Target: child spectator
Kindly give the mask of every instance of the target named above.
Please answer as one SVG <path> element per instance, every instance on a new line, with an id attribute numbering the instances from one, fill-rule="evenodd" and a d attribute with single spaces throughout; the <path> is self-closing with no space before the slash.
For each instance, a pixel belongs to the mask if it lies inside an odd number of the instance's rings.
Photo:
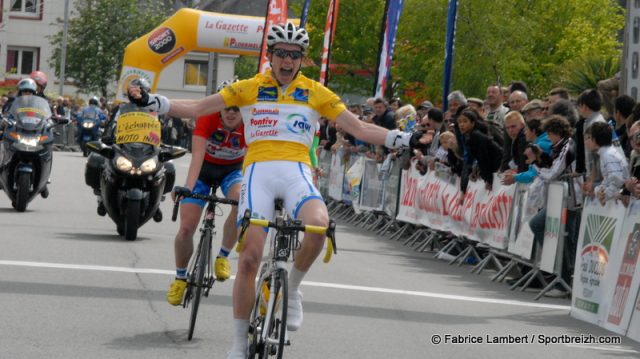
<path id="1" fill-rule="evenodd" d="M 594 192 L 601 204 L 603 204 L 608 200 L 614 198 L 628 177 L 628 165 L 627 161 L 612 145 L 612 130 L 608 123 L 604 122 L 595 122 L 585 131 L 585 146 L 588 151 L 595 153 L 599 156 L 599 169 L 603 179 L 601 183 L 594 188 Z"/>

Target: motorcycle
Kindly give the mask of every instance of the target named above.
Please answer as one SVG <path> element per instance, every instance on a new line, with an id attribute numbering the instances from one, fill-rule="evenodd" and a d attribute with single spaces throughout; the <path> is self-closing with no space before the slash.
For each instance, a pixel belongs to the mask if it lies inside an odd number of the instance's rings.
<path id="1" fill-rule="evenodd" d="M 47 185 L 51 171 L 52 163 L 52 146 L 54 138 L 52 115 L 48 102 L 43 98 L 33 95 L 16 97 L 9 112 L 9 118 L 2 118 L 2 125 L 5 129 L 0 147 L 0 184 L 11 201 L 13 207 L 20 212 L 24 212 L 28 204 L 39 194 L 44 198 L 48 197 L 49 193 Z"/>
<path id="2" fill-rule="evenodd" d="M 102 216 L 107 214 L 115 222 L 118 234 L 129 240 L 135 240 L 139 228 L 152 218 L 157 222 L 162 221 L 162 213 L 159 208 L 160 202 L 164 200 L 165 194 L 171 191 L 175 181 L 175 169 L 170 160 L 182 157 L 186 152 L 185 148 L 160 145 L 160 122 L 156 115 L 143 110 L 132 104 L 128 104 L 120 108 L 116 128 L 115 144 L 106 145 L 99 141 L 89 142 L 85 145 L 92 152 L 88 159 L 85 174 L 85 180 L 99 197 L 98 214 Z"/>
<path id="3" fill-rule="evenodd" d="M 78 143 L 83 153 L 83 157 L 87 157 L 89 153 L 89 150 L 86 146 L 87 143 L 93 141 L 97 141 L 101 136 L 100 120 L 97 113 L 90 113 L 85 115 L 79 119 L 80 121 L 78 137 Z"/>

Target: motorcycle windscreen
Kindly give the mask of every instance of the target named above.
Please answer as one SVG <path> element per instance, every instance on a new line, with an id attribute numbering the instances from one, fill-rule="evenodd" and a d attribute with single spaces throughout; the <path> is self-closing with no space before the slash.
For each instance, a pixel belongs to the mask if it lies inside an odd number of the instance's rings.
<path id="1" fill-rule="evenodd" d="M 161 142 L 161 124 L 157 117 L 150 113 L 135 111 L 126 112 L 122 111 L 118 116 L 116 128 L 116 144 L 139 143 L 150 144 L 148 145 L 159 146 Z"/>
<path id="2" fill-rule="evenodd" d="M 17 96 L 12 105 L 10 112 L 13 118 L 15 119 L 17 128 L 28 131 L 35 131 L 40 130 L 45 126 L 46 122 L 52 115 L 48 102 L 41 97 L 33 95 Z"/>

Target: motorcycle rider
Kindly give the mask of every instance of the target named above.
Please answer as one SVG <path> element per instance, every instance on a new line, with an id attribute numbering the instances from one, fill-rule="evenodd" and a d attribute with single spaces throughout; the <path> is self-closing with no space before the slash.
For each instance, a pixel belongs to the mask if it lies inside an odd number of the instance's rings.
<path id="1" fill-rule="evenodd" d="M 102 156 L 94 152 L 88 158 L 85 170 L 85 177 L 87 184 L 91 186 L 97 196 L 98 204 L 97 212 L 101 217 L 107 214 L 100 194 L 99 181 L 103 168 L 106 159 Z M 103 135 L 101 141 L 106 145 L 111 145 L 115 143 L 116 129 L 120 106 L 114 110 L 113 118 L 106 123 Z M 142 91 L 149 93 L 150 89 L 150 85 L 148 81 L 142 78 L 138 78 L 131 81 L 128 86 L 126 95 L 132 103 L 131 98 Z M 164 162 L 167 187 L 172 188 L 175 181 L 175 166 L 170 162 Z"/>
<path id="2" fill-rule="evenodd" d="M 212 187 L 220 187 L 226 198 L 238 200 L 240 195 L 242 176 L 241 169 L 246 149 L 242 119 L 239 108 L 232 105 L 217 113 L 198 117 L 192 139 L 192 158 L 184 187 L 175 192 L 191 192 L 208 196 Z M 181 201 L 180 216 L 180 227 L 175 239 L 176 278 L 171 284 L 167 294 L 167 301 L 173 305 L 180 305 L 187 285 L 188 264 L 193 252 L 193 237 L 206 202 L 201 200 L 186 198 Z M 237 206 L 232 206 L 223 228 L 223 240 L 215 262 L 214 269 L 217 280 L 224 281 L 230 277 L 231 269 L 228 256 L 235 244 L 237 237 L 236 219 L 237 215 Z M 223 82 L 217 89 L 217 92 L 237 80 Z"/>
<path id="3" fill-rule="evenodd" d="M 7 111 L 11 110 L 11 106 L 16 98 L 22 96 L 29 95 L 33 95 L 37 94 L 37 84 L 31 78 L 26 78 L 20 81 L 19 81 L 16 88 L 17 92 L 15 97 L 9 99 L 7 106 Z M 5 122 L 0 122 L 0 137 L 0 141 L 2 138 L 4 133 L 5 127 L 7 123 Z"/>
<path id="4" fill-rule="evenodd" d="M 77 143 L 81 143 L 82 137 L 83 128 L 82 126 L 84 121 L 89 119 L 93 120 L 97 119 L 98 120 L 96 124 L 92 129 L 93 133 L 93 138 L 97 139 L 98 135 L 99 127 L 103 125 L 107 118 L 99 106 L 100 105 L 97 97 L 93 96 L 89 101 L 89 105 L 82 110 L 78 117 L 77 124 Z"/>
<path id="5" fill-rule="evenodd" d="M 30 73 L 29 78 L 31 78 L 37 85 L 36 95 L 48 100 L 48 99 L 44 93 L 44 91 L 47 85 L 48 80 L 46 74 L 41 71 L 34 71 Z"/>

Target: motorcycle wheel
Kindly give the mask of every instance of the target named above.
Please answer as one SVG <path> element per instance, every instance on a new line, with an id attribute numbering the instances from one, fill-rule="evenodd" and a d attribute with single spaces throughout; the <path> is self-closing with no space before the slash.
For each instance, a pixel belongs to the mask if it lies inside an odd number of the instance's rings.
<path id="1" fill-rule="evenodd" d="M 140 210 L 141 202 L 138 200 L 129 200 L 126 207 L 125 212 L 124 225 L 125 239 L 130 240 L 135 240 L 137 236 L 137 232 L 139 225 L 140 214 Z"/>
<path id="2" fill-rule="evenodd" d="M 16 194 L 15 209 L 19 212 L 24 212 L 26 209 L 30 190 L 31 182 L 30 174 L 26 172 L 19 172 L 16 183 L 17 189 Z"/>

